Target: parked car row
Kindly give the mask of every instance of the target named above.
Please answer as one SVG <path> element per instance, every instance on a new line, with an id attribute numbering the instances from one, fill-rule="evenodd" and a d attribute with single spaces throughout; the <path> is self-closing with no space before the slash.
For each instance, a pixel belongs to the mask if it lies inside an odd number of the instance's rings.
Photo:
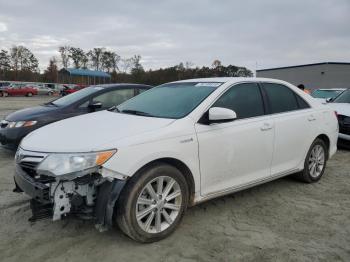
<path id="1" fill-rule="evenodd" d="M 2 86 L 0 89 L 0 97 L 13 96 L 28 96 L 30 97 L 38 94 L 38 90 L 32 86 L 25 85 L 21 84 L 12 83 L 6 86 Z"/>
<path id="2" fill-rule="evenodd" d="M 42 95 L 46 95 L 51 96 L 55 94 L 59 94 L 62 96 L 73 93 L 86 87 L 86 85 L 72 84 L 61 84 L 39 83 L 18 83 L 0 82 L 0 97 L 13 96 L 25 96 Z"/>
<path id="3" fill-rule="evenodd" d="M 15 192 L 24 192 L 31 197 L 32 221 L 48 216 L 55 221 L 70 215 L 94 219 L 97 227 L 102 230 L 110 228 L 116 223 L 127 236 L 141 242 L 153 242 L 165 238 L 176 229 L 188 207 L 210 199 L 228 194 L 288 175 L 294 175 L 303 182 L 312 183 L 319 181 L 324 173 L 328 159 L 334 155 L 337 149 L 338 123 L 334 109 L 317 101 L 294 86 L 284 81 L 255 78 L 210 78 L 187 80 L 169 83 L 153 88 L 142 85 L 108 85 L 88 87 L 39 107 L 11 113 L 1 124 L 0 132 L 3 142 L 19 144 L 15 159 Z"/>

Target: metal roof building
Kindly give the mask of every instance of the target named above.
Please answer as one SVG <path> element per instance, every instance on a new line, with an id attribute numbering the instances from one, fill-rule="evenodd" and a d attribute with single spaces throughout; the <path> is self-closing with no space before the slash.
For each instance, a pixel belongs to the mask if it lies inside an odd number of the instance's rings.
<path id="1" fill-rule="evenodd" d="M 350 63 L 340 62 L 324 62 L 322 63 L 307 64 L 292 66 L 290 66 L 257 70 L 257 77 L 263 77 L 279 79 L 289 82 L 295 85 L 303 84 L 306 89 L 312 90 L 320 88 L 350 88 Z"/>
<path id="2" fill-rule="evenodd" d="M 111 75 L 105 72 L 101 71 L 97 71 L 86 69 L 66 68 L 64 68 L 59 71 L 59 81 L 63 83 L 69 83 L 93 85 L 98 84 L 110 83 L 111 77 Z"/>

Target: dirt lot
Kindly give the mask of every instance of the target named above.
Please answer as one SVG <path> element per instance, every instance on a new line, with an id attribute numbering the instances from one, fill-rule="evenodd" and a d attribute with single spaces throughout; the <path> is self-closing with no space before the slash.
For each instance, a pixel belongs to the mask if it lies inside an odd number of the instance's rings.
<path id="1" fill-rule="evenodd" d="M 31 223 L 27 221 L 31 214 L 27 196 L 13 193 L 13 153 L 0 149 L 0 261 L 163 261 L 350 261 L 350 151 L 339 151 L 329 163 L 324 176 L 319 183 L 310 185 L 297 182 L 290 178 L 285 178 L 222 198 L 210 201 L 189 209 L 180 227 L 172 236 L 160 242 L 146 245 L 133 242 L 116 229 L 110 232 L 100 233 L 95 229 L 92 222 L 69 219 L 57 222 L 46 220 Z M 0 119 L 13 110 L 42 103 L 49 98 L 0 98 Z"/>

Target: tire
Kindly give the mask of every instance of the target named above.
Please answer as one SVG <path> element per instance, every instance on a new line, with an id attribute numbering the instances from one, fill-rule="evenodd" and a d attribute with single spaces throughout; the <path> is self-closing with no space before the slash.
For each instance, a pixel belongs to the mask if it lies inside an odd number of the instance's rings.
<path id="1" fill-rule="evenodd" d="M 131 178 L 123 190 L 116 206 L 116 218 L 118 226 L 126 235 L 139 242 L 148 243 L 158 241 L 170 235 L 180 223 L 183 216 L 187 208 L 189 196 L 188 186 L 182 173 L 176 168 L 170 165 L 163 163 L 158 163 L 141 170 Z M 172 185 L 171 190 L 166 194 L 167 185 Z M 163 185 L 161 190 L 157 189 L 159 185 Z M 155 194 L 151 194 L 150 186 Z M 159 193 L 163 193 L 161 198 Z M 176 195 L 176 197 L 170 198 Z"/>
<path id="2" fill-rule="evenodd" d="M 4 96 L 2 92 L 0 92 L 0 97 L 3 97 Z"/>
<path id="3" fill-rule="evenodd" d="M 3 92 L 3 96 L 6 97 L 8 96 L 8 93 L 7 92 Z"/>
<path id="4" fill-rule="evenodd" d="M 48 96 L 52 96 L 53 94 L 53 92 L 48 92 Z"/>
<path id="5" fill-rule="evenodd" d="M 311 145 L 306 157 L 304 164 L 304 170 L 296 175 L 295 177 L 301 181 L 307 183 L 313 183 L 319 181 L 324 173 L 326 167 L 328 155 L 328 148 L 323 140 L 319 139 L 316 139 Z M 317 160 L 314 159 L 316 158 Z"/>
<path id="6" fill-rule="evenodd" d="M 28 97 L 32 97 L 34 95 L 32 93 L 28 93 L 27 95 Z"/>

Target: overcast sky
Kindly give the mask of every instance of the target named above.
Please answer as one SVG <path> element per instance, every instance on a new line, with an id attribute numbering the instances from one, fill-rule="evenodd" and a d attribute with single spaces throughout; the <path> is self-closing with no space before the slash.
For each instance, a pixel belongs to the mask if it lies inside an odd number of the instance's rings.
<path id="1" fill-rule="evenodd" d="M 57 50 L 59 45 L 70 45 L 80 47 L 86 50 L 101 46 L 113 49 L 124 58 L 137 54 L 142 55 L 142 63 L 145 68 L 156 68 L 175 65 L 181 62 L 190 61 L 199 66 L 210 65 L 215 58 L 226 64 L 245 66 L 254 71 L 257 64 L 258 69 L 307 63 L 330 61 L 350 61 L 350 0 L 242 0 L 238 1 L 230 0 L 136 0 L 124 1 L 110 0 L 106 1 L 70 0 L 53 1 L 49 0 L 0 0 L 0 48 L 8 48 L 14 45 L 25 45 L 38 57 L 42 68 L 47 66 L 48 59 L 53 56 L 59 57 Z"/>

